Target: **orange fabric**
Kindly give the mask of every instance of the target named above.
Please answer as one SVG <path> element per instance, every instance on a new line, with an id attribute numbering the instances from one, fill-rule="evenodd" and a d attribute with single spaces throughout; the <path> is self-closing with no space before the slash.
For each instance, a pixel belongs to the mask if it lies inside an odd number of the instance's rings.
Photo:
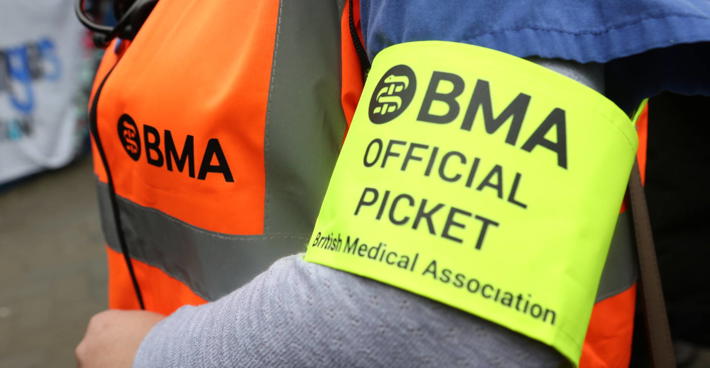
<path id="1" fill-rule="evenodd" d="M 634 312 L 636 297 L 636 283 L 632 287 L 621 293 L 595 304 L 586 337 L 580 362 L 580 368 L 609 368 L 628 367 L 630 359 L 633 332 Z"/>
<path id="2" fill-rule="evenodd" d="M 168 275 L 159 269 L 133 259 L 134 270 L 139 281 L 146 309 L 152 311 L 166 315 L 170 314 L 183 305 L 187 304 L 194 305 L 204 304 L 206 301 L 192 292 L 186 285 Z M 109 309 L 140 309 L 123 255 L 106 246 L 109 278 Z"/>
<path id="3" fill-rule="evenodd" d="M 138 204 L 156 209 L 202 229 L 229 234 L 256 235 L 263 233 L 264 222 L 265 178 L 263 153 L 265 121 L 278 10 L 278 1 L 243 2 L 235 1 L 172 0 L 159 3 L 106 82 L 99 101 L 98 116 L 100 135 L 111 169 L 117 194 Z M 164 161 L 166 135 L 168 131 L 178 152 L 182 152 L 189 138 L 194 142 L 194 175 L 188 175 L 187 167 L 181 172 L 149 164 L 148 157 L 160 157 L 146 149 L 144 136 L 146 124 L 153 127 L 159 136 Z M 235 181 L 230 182 L 220 173 L 208 173 L 203 181 L 195 178 L 211 140 L 217 138 Z M 142 149 L 136 162 L 127 155 L 117 133 L 118 120 L 126 112 L 137 123 Z M 211 164 L 218 163 L 213 156 Z"/>
<path id="4" fill-rule="evenodd" d="M 93 95 L 104 77 L 115 65 L 102 90 L 97 109 L 99 135 L 112 174 L 117 195 L 175 217 L 187 223 L 210 231 L 242 235 L 263 234 L 265 193 L 264 150 L 264 131 L 279 4 L 277 0 L 252 2 L 172 0 L 159 2 L 133 42 L 122 42 L 117 51 L 114 40 L 107 49 L 95 79 Z M 185 285 L 154 266 L 132 260 L 147 310 L 168 314 L 185 304 L 200 304 L 206 302 Z M 109 274 L 109 308 L 138 309 L 138 303 L 123 255 L 107 247 Z M 233 182 L 220 173 L 210 172 L 200 181 L 198 173 L 209 144 L 217 139 L 233 177 Z M 126 113 L 136 122 L 141 149 L 140 156 L 135 160 L 129 156 L 120 139 L 119 117 Z M 194 172 L 190 173 L 189 167 L 167 169 L 166 137 L 169 133 L 179 156 L 191 140 L 193 145 Z M 157 149 L 163 152 L 163 166 L 150 165 L 147 158 L 158 154 L 145 148 L 146 125 L 161 139 Z M 106 183 L 107 176 L 95 146 L 93 152 L 95 172 L 100 181 Z M 208 165 L 219 165 L 219 159 L 214 155 Z"/>
<path id="5" fill-rule="evenodd" d="M 360 98 L 364 84 L 360 62 L 351 35 L 349 23 L 349 9 L 350 5 L 348 0 L 345 5 L 341 18 L 341 77 L 342 81 L 341 96 L 341 102 L 348 126 L 352 120 L 355 110 Z M 353 0 L 354 7 L 353 16 L 357 31 L 361 40 L 363 40 L 360 24 L 360 13 L 359 0 Z"/>
<path id="6" fill-rule="evenodd" d="M 646 172 L 647 150 L 648 128 L 648 103 L 639 116 L 636 125 L 639 141 L 637 159 L 639 164 L 641 180 L 645 184 Z"/>
<path id="7" fill-rule="evenodd" d="M 230 234 L 254 235 L 263 233 L 265 184 L 264 161 L 264 131 L 279 1 L 241 2 L 204 2 L 196 0 L 173 0 L 159 3 L 132 44 L 123 41 L 117 53 L 115 41 L 108 47 L 95 79 L 94 92 L 109 70 L 116 65 L 100 96 L 98 110 L 99 134 L 112 172 L 117 195 L 144 206 L 153 208 L 203 229 Z M 210 174 L 201 182 L 185 173 L 148 164 L 143 132 L 147 124 L 160 133 L 164 146 L 165 132 L 169 130 L 178 152 L 182 151 L 188 135 L 193 138 L 195 167 L 197 172 L 207 141 L 218 136 L 235 181 L 227 183 L 220 174 Z M 184 304 L 198 304 L 206 302 L 180 282 L 155 267 L 133 260 L 134 269 L 143 294 L 146 309 L 167 314 Z M 359 99 L 363 84 L 358 58 L 350 39 L 347 16 L 343 18 L 342 75 L 342 106 L 349 124 Z M 138 309 L 138 303 L 123 255 L 107 247 L 109 266 L 109 304 L 111 308 Z M 135 161 L 128 156 L 117 134 L 118 119 L 125 112 L 137 123 L 141 149 L 140 157 Z M 93 150 L 95 171 L 100 181 L 106 183 L 107 176 L 95 146 Z M 354 17 L 359 26 L 359 6 L 355 5 Z M 156 68 L 156 59 L 165 61 Z"/>

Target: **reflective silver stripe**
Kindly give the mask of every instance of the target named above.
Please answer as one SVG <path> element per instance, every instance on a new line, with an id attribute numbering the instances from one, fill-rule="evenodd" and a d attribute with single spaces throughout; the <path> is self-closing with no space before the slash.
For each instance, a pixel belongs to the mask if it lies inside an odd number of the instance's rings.
<path id="1" fill-rule="evenodd" d="M 154 209 L 140 206 L 119 196 L 119 204 L 125 227 L 126 238 L 133 256 L 141 261 L 155 266 L 188 285 L 199 295 L 209 300 L 219 297 L 248 281 L 279 257 L 304 250 L 308 234 L 275 234 L 260 236 L 238 236 L 209 232 L 190 225 Z M 628 212 L 620 215 L 604 268 L 596 298 L 597 302 L 621 293 L 631 287 L 638 277 L 633 247 L 632 223 Z M 108 185 L 99 182 L 99 200 L 103 230 L 110 247 L 120 253 L 108 195 Z M 230 270 L 225 278 L 221 270 Z"/>
<path id="2" fill-rule="evenodd" d="M 133 256 L 141 261 L 155 266 L 188 285 L 199 295 L 208 300 L 213 300 L 246 282 L 270 265 L 277 258 L 303 250 L 309 234 L 273 234 L 260 236 L 238 236 L 209 232 L 190 225 L 157 210 L 138 205 L 124 198 L 118 197 L 121 214 L 124 221 L 126 238 Z M 637 269 L 633 249 L 632 223 L 628 212 L 620 215 L 604 268 L 596 300 L 598 302 L 628 289 L 637 279 Z M 107 184 L 99 183 L 99 202 L 104 233 L 110 248 L 120 252 L 111 211 Z"/>
<path id="3" fill-rule="evenodd" d="M 266 268 L 278 258 L 304 250 L 307 237 L 306 233 L 296 234 L 272 233 L 268 235 L 256 236 L 239 236 L 210 232 L 193 226 L 152 208 L 141 206 L 122 197 L 118 197 L 120 216 L 122 216 L 125 238 L 133 258 L 156 267 L 189 286 L 198 295 L 208 300 L 214 300 L 244 284 Z M 102 224 L 108 245 L 115 251 L 120 252 L 110 206 L 108 187 L 105 183 L 99 183 L 99 200 L 102 219 Z"/>
<path id="4" fill-rule="evenodd" d="M 265 219 L 265 233 L 293 233 L 310 235 L 343 139 L 346 124 L 340 103 L 340 15 L 337 2 L 312 0 L 282 0 L 275 46 L 265 133 L 266 188 Z"/>
<path id="5" fill-rule="evenodd" d="M 214 233 L 193 226 L 155 209 L 141 206 L 119 196 L 119 212 L 122 217 L 126 242 L 132 257 L 160 269 L 189 286 L 195 293 L 208 300 L 213 300 L 237 288 L 265 269 L 278 258 L 304 250 L 306 241 L 311 232 L 342 141 L 346 125 L 340 102 L 340 14 L 343 4 L 342 0 L 323 1 L 313 0 L 280 0 L 268 102 L 264 142 L 266 183 L 264 234 L 259 236 L 242 236 Z M 109 246 L 120 252 L 110 206 L 107 184 L 98 183 L 102 223 Z"/>
<path id="6" fill-rule="evenodd" d="M 630 288 L 635 282 L 637 278 L 637 265 L 635 259 L 633 229 L 629 211 L 620 215 L 617 224 L 601 278 L 599 288 L 597 293 L 596 302 L 600 301 L 618 294 Z"/>

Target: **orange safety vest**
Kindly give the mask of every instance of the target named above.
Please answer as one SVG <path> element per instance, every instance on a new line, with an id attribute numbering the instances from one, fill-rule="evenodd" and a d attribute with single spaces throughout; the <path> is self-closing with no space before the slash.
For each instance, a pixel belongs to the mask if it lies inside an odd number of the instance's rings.
<path id="1" fill-rule="evenodd" d="M 94 146 L 94 157 L 109 265 L 109 307 L 127 309 L 140 307 L 124 254 L 128 253 L 145 309 L 167 314 L 184 304 L 198 304 L 213 300 L 239 287 L 279 258 L 303 250 L 315 220 L 350 117 L 354 111 L 362 85 L 358 60 L 347 33 L 340 33 L 344 1 L 220 1 L 174 0 L 160 1 L 132 43 L 110 44 L 98 71 L 90 107 Z"/>
<path id="2" fill-rule="evenodd" d="M 109 268 L 109 308 L 138 309 L 141 300 L 147 310 L 168 314 L 185 304 L 199 304 L 216 299 L 239 287 L 280 257 L 302 251 L 312 228 L 341 144 L 363 87 L 361 67 L 353 40 L 348 1 L 226 1 L 171 0 L 159 2 L 133 42 L 111 43 L 99 68 L 90 103 L 94 161 Z M 619 367 L 628 365 L 635 298 L 635 272 L 628 215 L 622 213 L 603 277 L 581 360 L 582 367 Z M 359 1 L 354 0 L 352 23 L 359 29 Z M 136 285 L 129 274 L 132 267 Z"/>

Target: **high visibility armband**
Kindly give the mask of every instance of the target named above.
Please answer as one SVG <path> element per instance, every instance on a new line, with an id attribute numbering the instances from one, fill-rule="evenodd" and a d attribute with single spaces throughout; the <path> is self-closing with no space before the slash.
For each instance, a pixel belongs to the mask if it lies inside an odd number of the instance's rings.
<path id="1" fill-rule="evenodd" d="M 465 311 L 552 346 L 577 365 L 595 296 L 636 150 L 636 134 L 630 119 L 608 99 L 582 84 L 520 58 L 485 48 L 450 42 L 429 41 L 398 44 L 381 51 L 375 59 L 335 169 L 304 259 L 377 280 Z"/>

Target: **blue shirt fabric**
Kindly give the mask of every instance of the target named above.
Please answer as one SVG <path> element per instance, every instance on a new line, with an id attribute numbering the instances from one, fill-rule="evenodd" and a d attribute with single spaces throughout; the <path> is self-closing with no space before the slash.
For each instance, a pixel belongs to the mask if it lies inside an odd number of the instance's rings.
<path id="1" fill-rule="evenodd" d="M 710 94 L 710 0 L 557 0 L 533 1 L 399 0 L 379 1 L 361 0 L 361 22 L 366 49 L 370 58 L 386 47 L 398 43 L 422 40 L 443 40 L 467 43 L 492 48 L 521 57 L 539 56 L 546 58 L 558 58 L 585 63 L 590 62 L 607 63 L 607 79 L 613 79 L 610 93 L 619 95 L 620 105 L 627 110 L 642 98 L 651 96 L 663 90 L 686 94 Z M 617 78 L 630 82 L 644 82 L 641 87 L 630 93 Z M 619 63 L 613 62 L 635 55 L 644 55 Z M 675 46 L 690 43 L 695 45 L 677 50 Z M 640 75 L 641 71 L 660 77 L 649 78 L 648 74 Z M 649 54 L 652 49 L 662 49 Z"/>
<path id="2" fill-rule="evenodd" d="M 710 41 L 710 0 L 557 0 L 533 1 L 407 0 L 373 1 L 363 0 L 361 4 L 363 32 L 371 57 L 386 46 L 402 42 L 434 39 L 470 43 L 499 50 L 521 57 L 536 56 L 574 60 L 580 62 L 604 62 L 652 49 L 683 43 Z"/>

